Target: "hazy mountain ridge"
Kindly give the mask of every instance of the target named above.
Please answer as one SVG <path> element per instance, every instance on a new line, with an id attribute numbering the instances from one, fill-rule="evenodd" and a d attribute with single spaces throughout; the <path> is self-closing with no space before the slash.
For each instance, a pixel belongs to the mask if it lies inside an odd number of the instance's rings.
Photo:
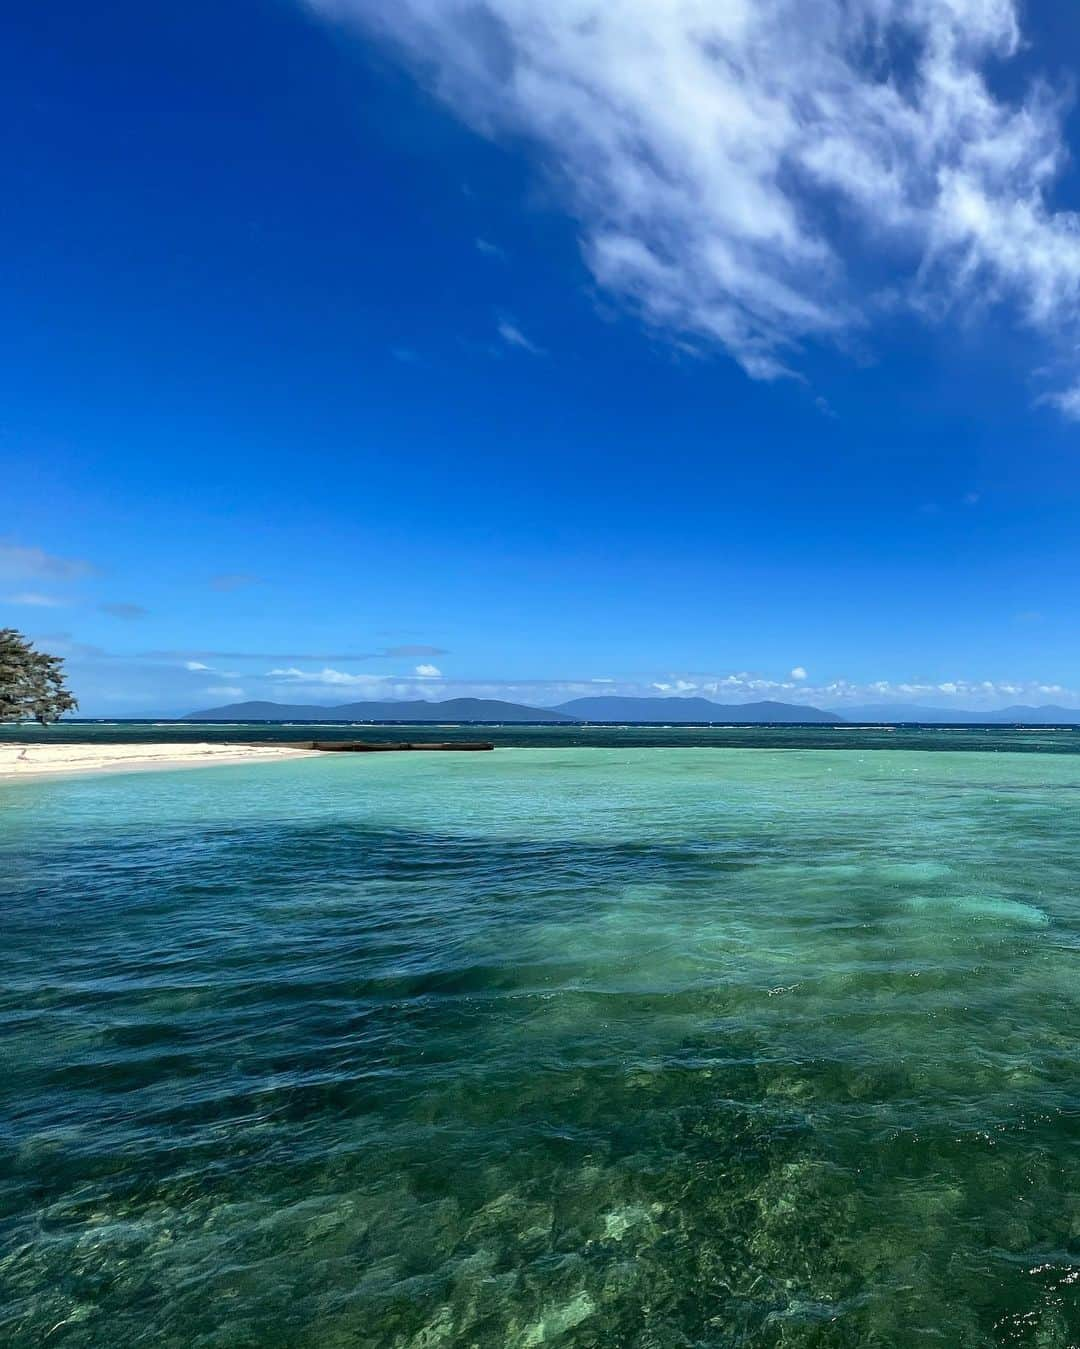
<path id="1" fill-rule="evenodd" d="M 553 723 L 596 722 L 716 723 L 737 724 L 841 724 L 876 723 L 1080 725 L 1080 710 L 1051 705 L 1036 707 L 1016 705 L 992 711 L 923 707 L 915 704 L 867 705 L 845 708 L 843 714 L 806 705 L 762 701 L 740 704 L 720 704 L 704 698 L 668 697 L 636 697 L 613 695 L 577 698 L 548 709 L 493 699 L 459 698 L 442 701 L 363 701 L 330 706 L 253 700 L 187 713 L 181 721 L 324 721 L 420 723 L 433 722 L 549 722 Z"/>
<path id="2" fill-rule="evenodd" d="M 611 695 L 579 698 L 557 705 L 558 710 L 584 721 L 639 722 L 647 721 L 696 723 L 700 722 L 757 723 L 771 722 L 790 723 L 802 722 L 835 724 L 844 721 L 839 715 L 813 707 L 770 701 L 762 701 L 740 704 L 721 704 L 705 698 L 675 697 L 632 697 Z"/>
<path id="3" fill-rule="evenodd" d="M 564 723 L 573 722 L 574 718 L 550 709 L 541 709 L 499 700 L 459 698 L 437 702 L 422 700 L 396 701 L 365 701 L 330 706 L 253 701 L 231 704 L 186 714 L 182 721 L 242 721 L 246 720 L 291 721 L 450 722 L 454 721 L 527 722 L 546 721 Z"/>
<path id="4" fill-rule="evenodd" d="M 767 701 L 735 705 L 715 703 L 703 698 L 640 698 L 611 696 L 577 699 L 554 708 L 540 708 L 498 700 L 463 698 L 440 701 L 357 702 L 332 706 L 249 701 L 189 713 L 181 719 L 189 721 L 356 721 L 439 722 L 460 721 L 573 723 L 587 720 L 621 722 L 724 722 L 747 723 L 784 722 L 841 723 L 842 717 L 819 709 Z"/>
<path id="5" fill-rule="evenodd" d="M 912 704 L 879 704 L 844 708 L 844 720 L 848 722 L 878 722 L 893 723 L 904 722 L 940 724 L 1080 724 L 1080 709 L 1071 709 L 1055 705 L 1034 706 L 1018 705 L 992 710 L 953 709 L 929 707 Z"/>

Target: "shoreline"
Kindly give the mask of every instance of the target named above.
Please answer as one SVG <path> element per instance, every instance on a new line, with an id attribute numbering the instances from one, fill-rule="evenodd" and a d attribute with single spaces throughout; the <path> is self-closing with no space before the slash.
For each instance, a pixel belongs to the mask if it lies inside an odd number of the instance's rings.
<path id="1" fill-rule="evenodd" d="M 35 781 L 56 777 L 139 771 L 165 770 L 258 762 L 275 762 L 316 756 L 319 751 L 287 745 L 251 745 L 169 742 L 147 744 L 88 745 L 84 744 L 0 744 L 0 782 Z"/>

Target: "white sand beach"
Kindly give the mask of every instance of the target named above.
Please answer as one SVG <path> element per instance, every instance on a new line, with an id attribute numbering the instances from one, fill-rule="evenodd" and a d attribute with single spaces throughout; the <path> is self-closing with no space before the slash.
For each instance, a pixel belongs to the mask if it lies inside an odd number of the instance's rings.
<path id="1" fill-rule="evenodd" d="M 281 745 L 251 745 L 192 743 L 148 743 L 144 744 L 16 744 L 0 745 L 0 780 L 29 779 L 59 775 L 175 768 L 271 761 L 312 756 L 316 751 Z"/>

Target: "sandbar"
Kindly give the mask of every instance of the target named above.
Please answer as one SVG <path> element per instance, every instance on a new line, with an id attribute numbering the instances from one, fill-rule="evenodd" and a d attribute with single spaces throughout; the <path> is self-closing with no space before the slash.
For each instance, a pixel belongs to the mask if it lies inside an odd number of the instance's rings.
<path id="1" fill-rule="evenodd" d="M 0 744 L 0 781 L 43 778 L 60 775 L 178 768 L 274 761 L 312 756 L 316 751 L 286 745 L 260 744 L 163 743 L 137 744 Z"/>

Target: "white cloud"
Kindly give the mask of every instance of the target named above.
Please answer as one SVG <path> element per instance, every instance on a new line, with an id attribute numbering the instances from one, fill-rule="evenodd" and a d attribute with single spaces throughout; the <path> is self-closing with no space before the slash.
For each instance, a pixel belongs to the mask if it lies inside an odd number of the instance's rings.
<path id="1" fill-rule="evenodd" d="M 420 664 L 415 667 L 415 674 L 420 677 L 425 678 L 440 678 L 442 673 L 440 669 L 432 664 Z"/>
<path id="2" fill-rule="evenodd" d="M 213 686 L 209 687 L 204 690 L 207 694 L 230 697 L 241 697 L 244 693 L 243 687 L 225 685 L 227 686 Z"/>
<path id="3" fill-rule="evenodd" d="M 1068 419 L 1080 421 L 1080 380 L 1066 389 L 1059 392 L 1044 395 L 1041 401 L 1057 407 L 1060 412 Z"/>
<path id="4" fill-rule="evenodd" d="M 842 713 L 845 707 L 866 703 L 920 702 L 925 705 L 989 710 L 1010 701 L 1043 702 L 1049 694 L 1071 706 L 1080 706 L 1080 690 L 1048 682 L 980 679 L 967 679 L 894 681 L 882 679 L 859 683 L 841 677 L 813 686 L 805 679 L 775 679 L 745 671 L 722 674 L 669 674 L 659 679 L 632 676 L 614 680 L 607 691 L 614 694 L 636 696 L 695 694 L 724 704 L 771 699 L 798 704 L 833 708 Z M 469 692 L 482 696 L 518 698 L 526 702 L 555 703 L 587 690 L 561 682 L 544 686 L 537 680 L 528 691 L 520 686 L 489 686 L 483 695 L 476 686 L 454 685 L 455 694 Z"/>
<path id="5" fill-rule="evenodd" d="M 22 592 L 6 597 L 6 602 L 14 605 L 38 607 L 64 607 L 67 602 L 62 598 L 42 593 L 32 592 Z"/>
<path id="6" fill-rule="evenodd" d="M 798 681 L 805 681 L 808 676 L 806 669 L 800 666 L 795 666 L 790 672 L 791 679 Z"/>
<path id="7" fill-rule="evenodd" d="M 510 346 L 524 350 L 534 355 L 544 355 L 542 349 L 528 339 L 517 325 L 507 320 L 500 320 L 497 325 L 497 332 L 503 342 Z"/>
<path id="8" fill-rule="evenodd" d="M 350 700 L 386 700 L 451 697 L 458 690 L 475 687 L 469 680 L 457 683 L 452 692 L 445 683 L 433 688 L 433 680 L 441 677 L 435 666 L 420 666 L 413 675 L 389 675 L 355 674 L 330 667 L 309 671 L 298 667 L 274 668 L 263 677 L 272 686 L 291 689 L 302 688 L 318 693 L 349 694 Z M 490 692 L 476 696 L 515 696 Z M 421 673 L 430 669 L 434 674 Z"/>
<path id="9" fill-rule="evenodd" d="M 329 666 L 310 670 L 295 667 L 275 668 L 259 679 L 264 696 L 307 689 L 319 702 L 467 697 L 503 699 L 543 708 L 577 697 L 603 693 L 632 696 L 702 696 L 720 703 L 738 703 L 768 699 L 838 710 L 866 703 L 919 703 L 930 706 L 988 710 L 1011 702 L 1043 703 L 1049 700 L 1080 708 L 1080 690 L 1044 680 L 932 679 L 854 681 L 840 677 L 818 684 L 792 678 L 774 678 L 745 670 L 727 673 L 673 672 L 656 677 L 644 674 L 570 679 L 449 678 L 416 672 L 409 675 L 352 674 Z"/>
<path id="10" fill-rule="evenodd" d="M 810 338 L 850 343 L 878 310 L 903 302 L 932 319 L 959 305 L 981 307 L 1005 301 L 1062 356 L 1076 338 L 1080 275 L 1080 218 L 1052 206 L 1052 190 L 1064 163 L 1063 99 L 1019 74 L 1008 97 L 987 79 L 987 69 L 1015 57 L 1022 46 L 1015 0 L 586 0 L 397 0 L 306 0 L 326 17 L 350 21 L 387 39 L 459 114 L 485 135 L 524 137 L 535 145 L 581 229 L 583 256 L 595 279 L 658 330 L 723 346 L 754 378 L 773 379 L 797 369 L 799 346 Z M 1054 399 L 1064 414 L 1080 417 L 1079 378 Z M 514 324 L 503 324 L 503 341 L 533 349 Z"/>
<path id="11" fill-rule="evenodd" d="M 220 592 L 229 592 L 259 583 L 259 578 L 253 574 L 241 572 L 225 573 L 215 575 L 210 578 L 210 587 Z"/>
<path id="12" fill-rule="evenodd" d="M 20 578 L 26 577 L 53 580 L 72 580 L 96 574 L 96 568 L 86 560 L 65 558 L 49 554 L 40 548 L 20 546 L 8 541 L 1 541 L 0 546 L 0 576 Z"/>
<path id="13" fill-rule="evenodd" d="M 337 687 L 378 688 L 386 683 L 389 676 L 362 674 L 354 674 L 326 667 L 319 671 L 305 671 L 296 667 L 271 669 L 266 677 L 288 683 L 302 684 L 310 686 Z"/>
<path id="14" fill-rule="evenodd" d="M 199 661 L 189 660 L 184 663 L 184 668 L 193 672 L 201 672 L 210 671 L 212 667 Z"/>

